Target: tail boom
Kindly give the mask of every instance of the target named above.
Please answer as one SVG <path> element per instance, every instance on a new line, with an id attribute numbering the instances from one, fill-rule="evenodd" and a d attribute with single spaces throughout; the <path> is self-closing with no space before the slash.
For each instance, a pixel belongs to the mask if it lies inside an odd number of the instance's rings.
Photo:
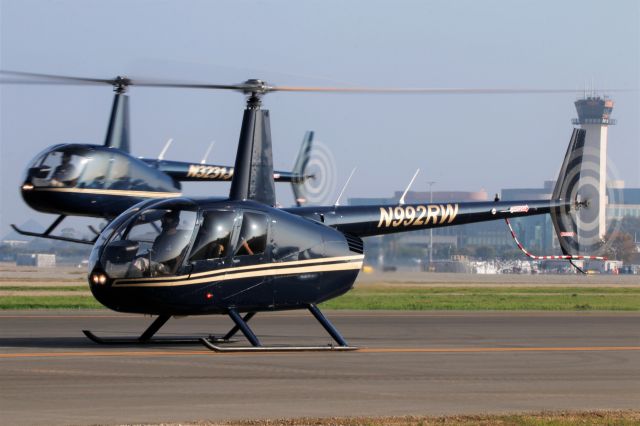
<path id="1" fill-rule="evenodd" d="M 143 159 L 144 162 L 151 166 L 156 168 L 172 177 L 174 180 L 182 182 L 191 181 L 231 181 L 234 173 L 234 168 L 229 166 L 164 160 L 147 159 Z M 274 182 L 294 183 L 301 179 L 304 180 L 304 177 L 300 178 L 299 175 L 291 171 L 273 171 Z"/>
<path id="2" fill-rule="evenodd" d="M 498 202 L 418 204 L 363 206 L 305 207 L 288 209 L 289 212 L 313 219 L 335 228 L 342 232 L 360 237 L 380 235 L 417 230 L 488 221 L 509 218 L 545 214 L 551 213 L 552 209 L 566 207 L 566 202 L 559 200 L 523 200 L 519 201 Z"/>

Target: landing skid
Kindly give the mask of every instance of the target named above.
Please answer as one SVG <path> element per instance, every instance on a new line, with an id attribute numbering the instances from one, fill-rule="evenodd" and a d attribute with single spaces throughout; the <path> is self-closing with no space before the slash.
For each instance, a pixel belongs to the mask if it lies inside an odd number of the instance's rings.
<path id="1" fill-rule="evenodd" d="M 201 338 L 192 337 L 168 338 L 159 338 L 143 340 L 135 337 L 100 337 L 88 330 L 82 330 L 85 336 L 92 341 L 98 344 L 107 345 L 121 345 L 144 344 L 195 344 L 200 343 Z M 221 339 L 216 339 L 214 336 L 214 341 L 221 341 Z"/>
<path id="2" fill-rule="evenodd" d="M 324 346 L 263 346 L 257 337 L 249 327 L 246 320 L 254 315 L 248 315 L 243 318 L 233 309 L 229 309 L 229 315 L 236 325 L 231 331 L 234 332 L 241 331 L 253 346 L 241 346 L 223 347 L 216 345 L 217 341 L 201 337 L 200 341 L 204 346 L 213 351 L 222 353 L 245 352 L 306 352 L 329 351 L 350 351 L 357 350 L 357 347 L 349 346 L 340 334 L 315 305 L 311 304 L 307 308 L 337 343 L 337 345 L 331 344 Z"/>
<path id="3" fill-rule="evenodd" d="M 97 239 L 100 233 L 96 233 L 96 237 L 94 239 L 90 240 L 79 239 L 54 235 L 49 234 L 65 219 L 66 215 L 60 215 L 47 229 L 44 233 L 33 232 L 20 229 L 15 225 L 11 223 L 11 227 L 19 234 L 27 236 L 31 236 L 50 239 L 75 243 L 79 243 L 84 244 L 93 245 Z M 94 233 L 98 231 L 93 230 Z"/>
<path id="4" fill-rule="evenodd" d="M 349 346 L 334 326 L 329 322 L 315 305 L 309 305 L 308 309 L 337 343 L 324 346 L 263 346 L 258 338 L 248 325 L 248 321 L 254 316 L 256 312 L 249 312 L 243 317 L 234 309 L 230 309 L 228 313 L 235 324 L 224 336 L 218 337 L 211 335 L 207 337 L 185 337 L 173 338 L 167 337 L 153 338 L 156 332 L 170 319 L 172 315 L 159 315 L 147 329 L 138 337 L 100 337 L 88 330 L 83 330 L 84 335 L 94 343 L 106 345 L 175 344 L 201 344 L 213 351 L 222 353 L 243 352 L 305 352 L 328 351 L 352 351 L 358 349 L 357 347 Z M 234 343 L 233 337 L 239 330 L 253 346 L 241 346 L 223 347 L 218 344 Z"/>
<path id="5" fill-rule="evenodd" d="M 155 334 L 171 317 L 170 315 L 159 315 L 149 327 L 138 337 L 100 337 L 88 330 L 82 330 L 85 336 L 92 341 L 98 344 L 111 345 L 153 344 L 200 344 L 202 337 L 182 337 L 174 338 L 168 337 L 152 338 Z M 214 343 L 232 343 L 236 342 L 232 338 L 238 330 L 235 326 L 227 334 L 222 337 L 218 337 L 211 335 L 205 338 Z M 255 313 L 249 313 L 243 318 L 246 323 Z"/>
<path id="6" fill-rule="evenodd" d="M 238 346 L 230 347 L 222 347 L 214 344 L 215 342 L 207 338 L 201 338 L 200 341 L 204 346 L 213 351 L 223 353 L 246 352 L 305 352 L 328 351 L 353 351 L 359 349 L 354 346 L 338 346 L 334 345 L 320 346 L 250 346 L 242 347 Z"/>

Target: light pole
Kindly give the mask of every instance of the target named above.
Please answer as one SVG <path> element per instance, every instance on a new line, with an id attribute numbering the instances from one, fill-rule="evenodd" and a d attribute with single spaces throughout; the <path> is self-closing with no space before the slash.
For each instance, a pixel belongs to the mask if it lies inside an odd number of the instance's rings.
<path id="1" fill-rule="evenodd" d="M 429 253 L 429 261 L 428 270 L 430 270 L 432 265 L 433 245 L 433 228 L 430 228 Z M 436 183 L 438 182 L 435 181 L 428 181 L 427 184 L 429 185 L 430 203 L 431 205 L 433 202 L 433 197 L 432 186 Z"/>

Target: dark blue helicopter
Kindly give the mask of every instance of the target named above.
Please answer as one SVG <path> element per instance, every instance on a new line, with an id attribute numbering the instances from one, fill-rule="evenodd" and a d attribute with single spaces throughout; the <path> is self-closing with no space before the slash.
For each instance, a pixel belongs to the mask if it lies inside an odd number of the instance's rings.
<path id="1" fill-rule="evenodd" d="M 259 80 L 249 80 L 241 84 L 229 85 L 128 82 L 145 86 L 236 90 L 247 97 L 228 200 L 182 197 L 143 201 L 116 217 L 101 233 L 94 246 L 89 260 L 88 279 L 91 291 L 98 301 L 114 311 L 155 315 L 156 319 L 138 338 L 102 338 L 85 329 L 85 336 L 98 343 L 200 342 L 215 351 L 354 350 L 318 309 L 318 304 L 341 295 L 352 288 L 365 259 L 362 237 L 550 213 L 564 255 L 556 257 L 569 260 L 588 258 L 584 253 L 597 248 L 597 241 L 581 238 L 581 231 L 589 231 L 594 217 L 589 200 L 594 191 L 591 158 L 584 154 L 585 131 L 575 128 L 551 199 L 437 204 L 404 204 L 365 206 L 331 206 L 276 208 L 269 111 L 261 109 L 261 96 L 271 92 L 394 92 L 390 89 L 290 87 L 269 85 Z M 335 345 L 307 347 L 264 347 L 247 323 L 260 311 L 308 309 L 335 341 Z M 200 315 L 207 314 L 228 315 L 235 325 L 223 336 L 194 339 L 152 339 L 153 335 L 173 316 Z M 223 346 L 239 331 L 251 342 L 251 347 Z M 446 93 L 447 89 L 404 89 L 397 92 Z M 515 91 L 486 90 L 481 93 L 511 93 Z"/>
<path id="2" fill-rule="evenodd" d="M 49 147 L 37 155 L 30 163 L 20 189 L 23 198 L 28 205 L 37 211 L 60 215 L 43 234 L 27 231 L 11 225 L 17 232 L 26 235 L 75 242 L 93 244 L 93 241 L 76 239 L 52 234 L 53 230 L 68 216 L 83 216 L 103 218 L 109 221 L 130 207 L 146 199 L 176 198 L 182 196 L 181 181 L 230 181 L 234 173 L 234 167 L 219 165 L 165 160 L 137 158 L 130 154 L 129 119 L 129 110 L 126 79 L 117 78 L 113 80 L 88 80 L 114 85 L 115 96 L 104 145 L 78 144 L 60 144 Z M 275 171 L 273 178 L 276 182 L 291 183 L 297 205 L 305 202 L 305 181 L 316 177 L 305 173 L 311 153 L 314 132 L 306 132 L 292 171 Z M 28 84 L 60 82 L 68 83 L 77 82 L 66 77 L 53 75 L 3 71 L 2 75 L 14 76 L 13 80 L 1 80 L 2 83 L 19 83 Z"/>

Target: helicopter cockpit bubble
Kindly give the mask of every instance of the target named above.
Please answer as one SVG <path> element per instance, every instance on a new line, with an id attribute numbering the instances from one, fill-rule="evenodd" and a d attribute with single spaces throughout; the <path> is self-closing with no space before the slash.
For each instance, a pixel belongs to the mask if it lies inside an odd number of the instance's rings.
<path id="1" fill-rule="evenodd" d="M 27 172 L 24 183 L 36 188 L 51 188 L 74 187 L 84 191 L 107 190 L 124 190 L 174 192 L 180 189 L 169 176 L 152 168 L 142 161 L 112 148 L 102 146 L 75 144 L 57 145 L 42 152 L 35 159 Z"/>
<path id="2" fill-rule="evenodd" d="M 76 185 L 79 177 L 83 174 L 85 168 L 88 160 L 84 152 L 76 149 L 68 149 L 64 146 L 57 146 L 40 154 L 33 162 L 27 173 L 26 181 L 36 187 L 71 187 Z"/>
<path id="3" fill-rule="evenodd" d="M 99 235 L 95 242 L 89 258 L 88 267 L 88 271 L 93 271 L 96 267 L 101 256 L 103 250 L 107 242 L 111 240 L 116 229 L 120 229 L 124 223 L 128 223 L 133 215 L 141 210 L 146 208 L 151 205 L 159 203 L 159 200 L 153 199 L 147 199 L 132 206 L 123 212 L 106 226 Z"/>
<path id="4" fill-rule="evenodd" d="M 191 242 L 197 222 L 197 207 L 187 200 L 164 200 L 159 202 L 147 203 L 145 207 L 137 210 L 132 209 L 126 218 L 104 230 L 102 234 L 109 234 L 108 238 L 99 240 L 93 249 L 99 253 L 99 264 L 110 279 L 166 276 L 178 273 Z"/>

